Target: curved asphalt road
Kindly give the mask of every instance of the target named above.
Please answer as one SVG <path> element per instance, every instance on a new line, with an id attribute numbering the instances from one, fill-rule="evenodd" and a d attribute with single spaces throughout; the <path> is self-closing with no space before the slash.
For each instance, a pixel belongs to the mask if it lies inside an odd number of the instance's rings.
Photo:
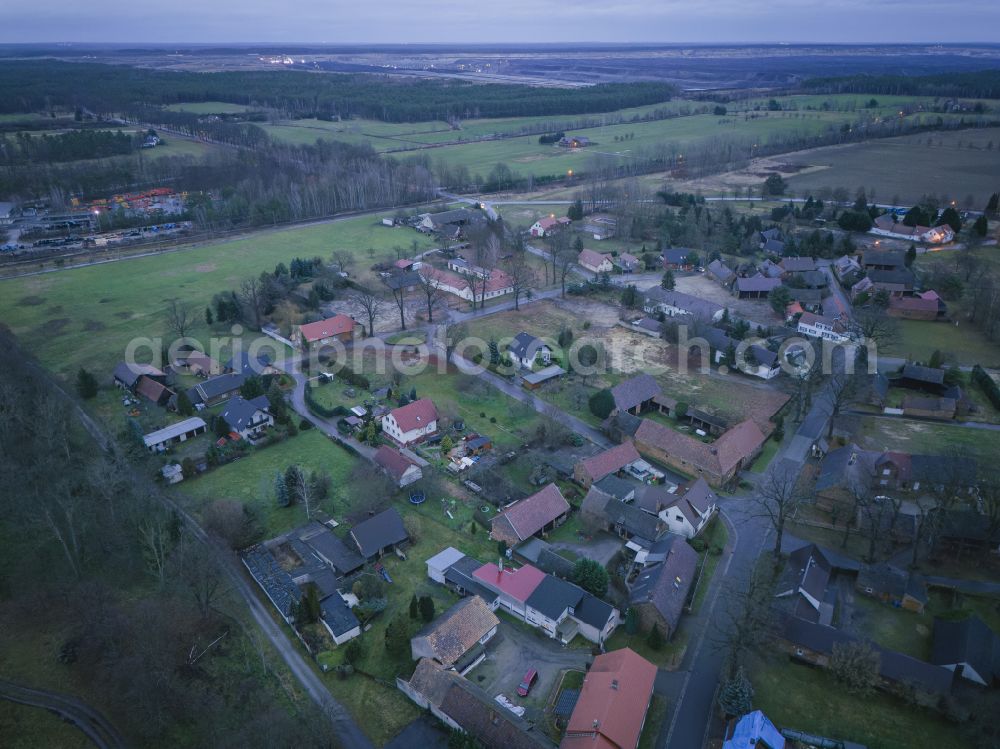
<path id="1" fill-rule="evenodd" d="M 101 749 L 124 749 L 127 744 L 111 723 L 99 712 L 74 697 L 46 690 L 30 688 L 0 679 L 0 698 L 16 703 L 48 710 L 78 728 L 93 744 Z"/>

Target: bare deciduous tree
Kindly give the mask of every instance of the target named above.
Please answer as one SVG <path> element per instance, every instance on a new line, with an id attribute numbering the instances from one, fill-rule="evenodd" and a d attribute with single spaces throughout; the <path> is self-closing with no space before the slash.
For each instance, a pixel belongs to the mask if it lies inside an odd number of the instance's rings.
<path id="1" fill-rule="evenodd" d="M 439 308 L 444 302 L 446 292 L 442 289 L 434 278 L 428 275 L 421 275 L 419 287 L 424 297 L 428 319 L 428 323 L 433 323 L 433 316 L 434 310 Z"/>
<path id="2" fill-rule="evenodd" d="M 383 297 L 365 289 L 356 292 L 352 297 L 353 302 L 362 310 L 368 321 L 368 336 L 374 336 L 374 323 L 383 309 L 385 301 Z"/>
<path id="3" fill-rule="evenodd" d="M 773 552 L 775 558 L 779 558 L 785 526 L 804 502 L 806 496 L 799 490 L 799 469 L 797 464 L 783 460 L 769 469 L 758 485 L 751 499 L 756 515 L 767 519 L 775 533 L 775 541 Z"/>
<path id="4" fill-rule="evenodd" d="M 260 279 L 256 277 L 252 277 L 243 281 L 240 287 L 239 298 L 245 311 L 253 322 L 254 327 L 259 329 L 261 325 L 261 321 L 264 309 L 264 294 L 265 290 L 264 285 Z"/>
<path id="5" fill-rule="evenodd" d="M 510 277 L 513 291 L 515 310 L 519 310 L 519 302 L 522 295 L 535 285 L 537 281 L 536 275 L 528 260 L 527 252 L 515 249 L 504 264 L 504 269 Z"/>
<path id="6" fill-rule="evenodd" d="M 170 329 L 178 338 L 186 338 L 194 324 L 194 315 L 191 314 L 191 308 L 175 298 L 169 301 L 167 307 L 167 322 Z"/>

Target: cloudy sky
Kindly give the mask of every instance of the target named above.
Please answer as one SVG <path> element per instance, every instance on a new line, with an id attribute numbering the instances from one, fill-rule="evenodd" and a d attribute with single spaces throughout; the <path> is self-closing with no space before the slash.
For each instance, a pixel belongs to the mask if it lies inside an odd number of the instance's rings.
<path id="1" fill-rule="evenodd" d="M 9 5 L 0 14 L 0 42 L 236 42 L 393 43 L 647 41 L 687 43 L 721 41 L 832 42 L 1000 42 L 1000 0 L 671 0 L 380 0 L 372 3 L 353 0 L 173 0 L 168 3 L 115 0 L 36 0 Z"/>

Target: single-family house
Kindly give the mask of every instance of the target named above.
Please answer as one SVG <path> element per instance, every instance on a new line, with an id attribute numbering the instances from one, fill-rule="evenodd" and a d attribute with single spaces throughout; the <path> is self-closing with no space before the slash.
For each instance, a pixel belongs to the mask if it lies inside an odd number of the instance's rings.
<path id="1" fill-rule="evenodd" d="M 808 312 L 804 312 L 799 318 L 797 325 L 797 331 L 803 335 L 839 343 L 849 341 L 848 329 L 840 317 L 831 317 Z"/>
<path id="2" fill-rule="evenodd" d="M 597 656 L 586 675 L 559 749 L 637 749 L 652 696 L 657 675 L 657 667 L 630 649 L 626 648 Z"/>
<path id="3" fill-rule="evenodd" d="M 508 352 L 515 364 L 525 369 L 532 369 L 537 362 L 547 367 L 551 362 L 551 348 L 540 339 L 526 332 L 522 331 L 515 336 L 508 346 Z"/>
<path id="4" fill-rule="evenodd" d="M 479 597 L 474 595 L 460 600 L 417 633 L 411 640 L 411 653 L 414 660 L 429 658 L 447 668 L 453 668 L 463 676 L 485 657 L 485 644 L 497 634 L 500 621 L 490 607 Z"/>
<path id="5" fill-rule="evenodd" d="M 642 269 L 642 263 L 641 259 L 627 252 L 624 252 L 613 258 L 613 263 L 623 274 L 631 273 Z"/>
<path id="6" fill-rule="evenodd" d="M 676 630 L 693 583 L 698 561 L 698 554 L 679 536 L 669 534 L 663 539 L 672 539 L 664 561 L 644 568 L 631 586 L 629 603 L 637 612 L 641 626 L 645 629 L 650 629 L 656 624 L 665 637 L 670 638 Z"/>
<path id="7" fill-rule="evenodd" d="M 270 406 L 267 396 L 260 396 L 250 400 L 237 396 L 230 399 L 226 404 L 220 415 L 227 425 L 231 433 L 235 433 L 244 439 L 253 439 L 260 436 L 268 428 L 274 425 L 274 419 L 270 411 Z"/>
<path id="8" fill-rule="evenodd" d="M 186 441 L 206 432 L 208 426 L 201 418 L 192 417 L 144 435 L 143 439 L 145 448 L 151 452 L 161 452 L 173 445 Z"/>
<path id="9" fill-rule="evenodd" d="M 662 314 L 667 317 L 687 316 L 691 318 L 709 322 L 717 322 L 722 318 L 725 312 L 725 308 L 713 302 L 681 292 L 654 287 L 645 292 L 643 304 L 643 310 L 646 314 L 653 315 Z"/>
<path id="10" fill-rule="evenodd" d="M 330 345 L 337 341 L 341 343 L 349 343 L 363 335 L 363 326 L 347 314 L 338 314 L 333 317 L 299 326 L 297 338 L 293 336 L 293 340 L 297 340 L 303 348 L 318 348 L 326 345 Z"/>
<path id="11" fill-rule="evenodd" d="M 781 230 L 777 227 L 772 227 L 758 232 L 758 241 L 761 249 L 765 249 L 767 242 L 782 241 L 783 237 Z"/>
<path id="12" fill-rule="evenodd" d="M 817 271 L 815 260 L 811 257 L 789 256 L 781 259 L 778 264 L 786 274 L 791 274 L 813 272 Z"/>
<path id="13" fill-rule="evenodd" d="M 870 232 L 875 235 L 932 244 L 940 244 L 952 241 L 955 235 L 951 227 L 946 224 L 934 227 L 918 226 L 909 226 L 905 224 L 896 222 L 894 214 L 883 214 L 875 219 L 874 224 Z"/>
<path id="14" fill-rule="evenodd" d="M 596 487 L 591 487 L 581 505 L 580 511 L 581 519 L 585 527 L 592 531 L 606 531 L 611 532 L 642 547 L 648 546 L 657 541 L 666 529 L 666 525 L 657 514 L 644 511 L 639 506 L 618 499 Z"/>
<path id="15" fill-rule="evenodd" d="M 869 270 L 866 277 L 875 291 L 886 291 L 891 297 L 911 294 L 914 288 L 915 278 L 913 272 L 906 268 L 890 270 Z"/>
<path id="16" fill-rule="evenodd" d="M 569 148 L 575 148 L 586 147 L 592 144 L 588 136 L 563 136 L 557 143 L 558 146 Z"/>
<path id="17" fill-rule="evenodd" d="M 1000 637 L 994 632 L 976 615 L 957 621 L 936 618 L 934 622 L 931 663 L 944 667 L 956 675 L 983 686 L 993 686 L 1000 678 Z"/>
<path id="18" fill-rule="evenodd" d="M 241 351 L 238 356 L 231 357 L 223 366 L 226 372 L 243 374 L 247 376 L 260 376 L 277 374 L 278 370 L 273 366 L 271 357 L 268 353 Z"/>
<path id="19" fill-rule="evenodd" d="M 547 216 L 542 218 L 537 221 L 530 227 L 529 232 L 531 236 L 539 238 L 549 236 L 570 225 L 572 221 L 566 217 Z"/>
<path id="20" fill-rule="evenodd" d="M 863 565 L 859 571 L 855 583 L 855 589 L 860 593 L 900 608 L 918 613 L 922 613 L 928 600 L 928 596 L 926 583 L 921 575 L 903 570 L 888 563 L 880 563 L 873 565 Z"/>
<path id="21" fill-rule="evenodd" d="M 595 455 L 580 461 L 574 466 L 574 480 L 585 488 L 589 488 L 594 482 L 599 481 L 609 475 L 617 474 L 630 464 L 642 459 L 632 442 L 624 442 L 616 446 L 603 451 Z"/>
<path id="22" fill-rule="evenodd" d="M 373 456 L 373 460 L 392 480 L 396 486 L 403 487 L 422 478 L 422 469 L 417 463 L 393 447 L 386 445 L 380 445 Z"/>
<path id="23" fill-rule="evenodd" d="M 334 581 L 358 571 L 364 564 L 365 560 L 353 549 L 337 536 L 324 524 L 316 520 L 311 521 L 287 534 L 287 541 L 295 555 L 302 561 L 304 569 L 312 569 L 319 562 L 332 572 Z"/>
<path id="24" fill-rule="evenodd" d="M 577 262 L 581 267 L 596 274 L 605 273 L 609 273 L 613 270 L 613 266 L 610 254 L 604 254 L 588 249 L 583 249 L 579 254 Z"/>
<path id="25" fill-rule="evenodd" d="M 730 721 L 727 725 L 722 749 L 785 749 L 786 743 L 785 738 L 761 710 L 757 710 Z"/>
<path id="26" fill-rule="evenodd" d="M 703 477 L 699 477 L 682 491 L 674 495 L 669 495 L 671 502 L 659 510 L 659 515 L 669 531 L 689 539 L 698 536 L 718 510 L 718 498 Z"/>
<path id="27" fill-rule="evenodd" d="M 361 634 L 361 624 L 338 590 L 320 599 L 320 621 L 328 632 L 335 643 L 340 645 L 345 643 Z"/>
<path id="28" fill-rule="evenodd" d="M 173 359 L 172 366 L 177 370 L 181 370 L 200 377 L 211 377 L 223 373 L 223 367 L 214 359 L 205 353 L 196 349 L 178 352 Z"/>
<path id="29" fill-rule="evenodd" d="M 389 551 L 394 551 L 405 544 L 409 538 L 401 517 L 395 508 L 390 508 L 355 525 L 350 532 L 350 536 L 358 548 L 362 556 L 367 560 L 379 558 Z"/>
<path id="30" fill-rule="evenodd" d="M 420 442 L 437 433 L 438 427 L 438 414 L 433 401 L 428 398 L 422 398 L 392 410 L 382 418 L 382 432 L 398 445 L 403 447 Z"/>
<path id="31" fill-rule="evenodd" d="M 474 273 L 459 273 L 448 270 L 442 270 L 429 265 L 423 265 L 419 272 L 433 286 L 445 292 L 456 296 L 467 301 L 493 299 L 513 292 L 514 284 L 509 274 L 499 269 L 484 271 L 489 275 L 481 276 Z"/>
<path id="32" fill-rule="evenodd" d="M 555 483 L 550 483 L 535 494 L 510 504 L 491 519 L 491 538 L 498 541 L 504 541 L 512 547 L 533 536 L 547 532 L 561 524 L 567 517 L 570 506 Z"/>
<path id="33" fill-rule="evenodd" d="M 775 597 L 784 600 L 794 615 L 802 619 L 828 625 L 832 623 L 837 601 L 837 588 L 831 584 L 833 566 L 821 549 L 814 544 L 807 544 L 793 551 L 787 558 L 783 572 L 775 587 L 776 592 Z"/>
<path id="34" fill-rule="evenodd" d="M 483 214 L 478 211 L 463 208 L 432 213 L 421 214 L 416 225 L 417 230 L 425 232 L 447 233 L 450 235 L 459 236 L 462 227 L 486 221 Z"/>
<path id="35" fill-rule="evenodd" d="M 525 602 L 525 621 L 545 632 L 549 637 L 567 644 L 578 634 L 601 646 L 613 632 L 619 621 L 618 611 L 611 605 L 595 597 L 575 584 L 551 575 L 545 575 Z"/>
<path id="36" fill-rule="evenodd" d="M 689 261 L 698 256 L 695 251 L 683 248 L 671 248 L 669 249 L 664 249 L 661 255 L 664 270 L 678 270 L 689 271 L 693 269 L 695 265 Z"/>
<path id="37" fill-rule="evenodd" d="M 955 419 L 958 403 L 954 398 L 928 396 L 908 394 L 903 399 L 900 405 L 904 416 L 914 418 L 933 419 L 946 421 Z"/>
<path id="38" fill-rule="evenodd" d="M 906 253 L 902 251 L 869 249 L 864 251 L 863 256 L 863 268 L 865 271 L 876 270 L 894 270 L 901 269 L 906 267 Z M 886 221 L 884 216 L 876 220 L 876 223 Z"/>
<path id="39" fill-rule="evenodd" d="M 847 255 L 843 255 L 832 262 L 831 266 L 835 275 L 842 283 L 846 284 L 852 279 L 856 278 L 862 272 L 862 267 L 855 257 Z"/>
<path id="40" fill-rule="evenodd" d="M 530 565 L 525 565 L 517 569 L 506 567 L 502 568 L 493 563 L 488 563 L 473 572 L 475 581 L 494 593 L 496 605 L 501 606 L 524 620 L 526 613 L 526 604 L 531 595 L 546 577 L 545 573 Z"/>
<path id="41" fill-rule="evenodd" d="M 123 362 L 116 364 L 113 374 L 114 384 L 120 388 L 134 392 L 139 382 L 140 378 L 144 377 L 165 384 L 167 375 L 159 369 L 151 365 Z"/>
<path id="42" fill-rule="evenodd" d="M 421 286 L 422 282 L 421 274 L 416 270 L 410 270 L 408 271 L 398 271 L 390 274 L 382 279 L 382 283 L 393 293 L 399 292 L 403 296 L 414 291 Z M 421 265 L 421 269 L 426 266 Z"/>

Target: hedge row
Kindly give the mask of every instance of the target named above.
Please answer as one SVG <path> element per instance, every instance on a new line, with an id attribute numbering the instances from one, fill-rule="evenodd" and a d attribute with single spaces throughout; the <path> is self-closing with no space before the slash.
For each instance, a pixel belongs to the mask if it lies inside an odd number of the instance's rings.
<path id="1" fill-rule="evenodd" d="M 307 406 L 311 412 L 318 416 L 329 419 L 334 418 L 338 418 L 347 414 L 348 412 L 344 406 L 339 405 L 331 409 L 323 405 L 316 401 L 312 392 L 311 388 L 307 386 L 304 392 L 304 398 Z"/>
<path id="2" fill-rule="evenodd" d="M 978 385 L 983 391 L 995 408 L 1000 409 L 1000 387 L 992 377 L 978 364 L 973 367 L 972 374 L 972 381 Z"/>

